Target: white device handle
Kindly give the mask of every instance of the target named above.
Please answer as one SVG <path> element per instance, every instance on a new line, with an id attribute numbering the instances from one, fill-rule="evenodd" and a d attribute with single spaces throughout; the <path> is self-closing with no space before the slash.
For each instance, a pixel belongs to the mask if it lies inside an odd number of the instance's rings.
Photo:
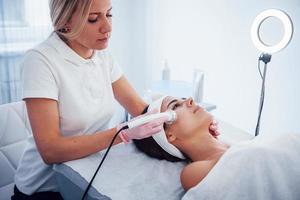
<path id="1" fill-rule="evenodd" d="M 131 121 L 127 123 L 128 128 L 132 128 L 138 126 L 152 121 L 160 118 L 166 116 L 168 117 L 168 120 L 166 121 L 175 121 L 176 119 L 176 113 L 174 111 L 170 112 L 170 111 L 168 112 L 158 113 L 145 116 Z"/>

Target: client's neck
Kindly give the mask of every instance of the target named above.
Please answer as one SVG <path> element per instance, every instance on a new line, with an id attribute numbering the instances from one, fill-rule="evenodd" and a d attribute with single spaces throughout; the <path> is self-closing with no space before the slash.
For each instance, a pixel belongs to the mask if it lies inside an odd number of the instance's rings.
<path id="1" fill-rule="evenodd" d="M 191 138 L 180 145 L 181 146 L 181 150 L 194 161 L 215 160 L 220 158 L 226 151 L 229 147 L 229 145 L 225 143 L 224 143 L 219 140 L 215 138 L 207 131 L 207 132 L 199 134 L 198 134 L 193 138 Z"/>

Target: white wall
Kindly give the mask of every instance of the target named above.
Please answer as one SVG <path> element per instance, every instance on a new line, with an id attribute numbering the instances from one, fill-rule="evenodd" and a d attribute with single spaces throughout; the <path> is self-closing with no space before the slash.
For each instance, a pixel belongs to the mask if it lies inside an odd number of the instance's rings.
<path id="1" fill-rule="evenodd" d="M 113 44 L 119 48 L 114 50 L 125 65 L 125 72 L 133 84 L 140 92 L 148 86 L 150 81 L 159 79 L 162 60 L 167 57 L 172 68 L 172 79 L 187 80 L 191 79 L 193 68 L 202 68 L 205 72 L 204 101 L 217 104 L 217 109 L 214 114 L 238 127 L 254 134 L 257 117 L 261 83 L 257 68 L 257 59 L 260 53 L 252 44 L 249 32 L 253 20 L 260 11 L 270 8 L 278 8 L 287 12 L 293 20 L 295 30 L 293 39 L 287 48 L 273 56 L 267 73 L 265 103 L 261 123 L 261 133 L 267 134 L 271 133 L 296 132 L 300 133 L 300 63 L 299 59 L 300 45 L 299 27 L 300 23 L 300 0 L 261 0 L 245 1 L 231 0 L 223 1 L 213 0 L 209 1 L 199 0 L 154 0 L 150 1 L 126 0 L 116 1 L 114 12 L 123 11 L 113 20 L 120 19 L 114 25 L 119 27 L 120 32 L 116 33 L 116 27 L 114 35 L 119 37 Z M 274 42 L 281 36 L 282 30 L 276 21 L 266 23 L 264 38 L 268 38 Z M 145 73 L 149 75 L 145 80 Z"/>
<path id="2" fill-rule="evenodd" d="M 149 76 L 144 77 L 147 73 L 146 58 L 146 47 L 145 49 L 146 41 L 145 30 L 146 26 L 145 22 L 146 14 L 145 16 L 146 8 L 146 2 L 138 0 L 112 0 L 113 12 L 113 31 L 111 39 L 110 48 L 114 56 L 123 70 L 127 78 L 132 84 L 137 91 L 142 92 L 146 87 L 146 83 L 148 82 Z"/>

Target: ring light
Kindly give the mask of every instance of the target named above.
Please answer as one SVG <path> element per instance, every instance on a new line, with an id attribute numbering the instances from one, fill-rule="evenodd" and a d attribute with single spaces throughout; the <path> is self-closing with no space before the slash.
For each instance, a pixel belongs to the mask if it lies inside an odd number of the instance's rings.
<path id="1" fill-rule="evenodd" d="M 262 52 L 258 59 L 258 67 L 260 75 L 262 79 L 262 83 L 260 101 L 258 116 L 255 132 L 255 136 L 259 135 L 260 123 L 261 115 L 264 103 L 265 89 L 265 84 L 267 68 L 267 64 L 271 61 L 272 54 L 277 52 L 281 50 L 287 46 L 291 40 L 293 33 L 293 25 L 290 17 L 284 12 L 280 10 L 274 9 L 269 9 L 262 12 L 255 18 L 251 28 L 251 37 L 253 42 L 257 49 L 258 49 Z M 266 45 L 261 39 L 259 32 L 261 26 L 264 21 L 270 17 L 274 17 L 279 19 L 282 23 L 284 27 L 284 36 L 278 44 L 274 45 Z M 260 66 L 260 61 L 264 62 L 264 69 L 262 74 Z"/>
<path id="2" fill-rule="evenodd" d="M 265 53 L 272 54 L 277 52 L 281 50 L 287 46 L 291 39 L 293 34 L 293 25 L 291 20 L 289 16 L 284 12 L 280 10 L 274 9 L 268 9 L 259 14 L 255 19 L 252 25 L 251 32 L 251 37 L 253 42 L 256 47 L 256 48 Z M 284 28 L 284 35 L 280 42 L 278 44 L 271 46 L 267 45 L 262 41 L 260 37 L 259 30 L 261 26 L 261 25 L 268 17 L 275 17 L 279 19 L 283 24 Z"/>

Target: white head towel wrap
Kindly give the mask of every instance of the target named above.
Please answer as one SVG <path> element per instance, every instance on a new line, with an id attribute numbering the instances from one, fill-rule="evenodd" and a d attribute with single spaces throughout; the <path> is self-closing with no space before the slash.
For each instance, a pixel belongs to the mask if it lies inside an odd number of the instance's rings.
<path id="1" fill-rule="evenodd" d="M 185 159 L 184 155 L 180 152 L 180 150 L 175 147 L 175 146 L 168 142 L 164 129 L 162 129 L 162 131 L 152 136 L 153 138 L 160 147 L 170 154 L 176 157 L 183 159 Z M 156 109 L 160 112 L 161 112 L 161 106 L 163 99 L 167 96 L 163 96 L 158 99 L 152 102 L 149 106 L 148 111 L 150 111 Z"/>

